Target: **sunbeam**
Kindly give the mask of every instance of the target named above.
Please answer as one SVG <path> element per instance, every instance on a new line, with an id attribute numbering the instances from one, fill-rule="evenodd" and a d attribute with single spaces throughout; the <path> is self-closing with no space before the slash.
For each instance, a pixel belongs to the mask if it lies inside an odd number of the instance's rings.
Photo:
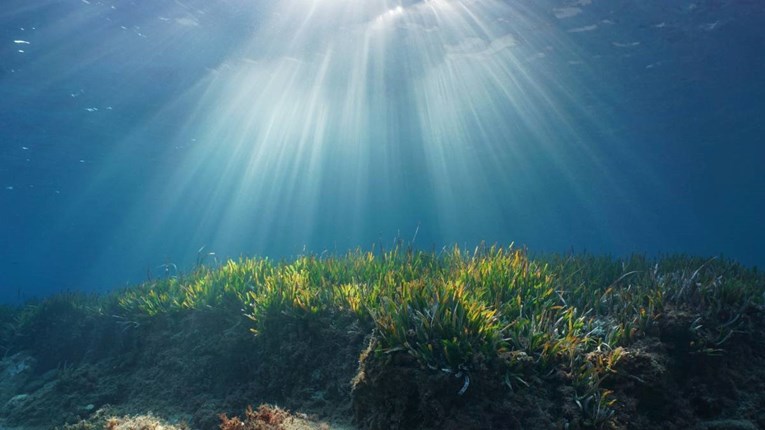
<path id="1" fill-rule="evenodd" d="M 433 0 L 408 3 L 292 0 L 270 5 L 248 38 L 174 102 L 164 107 L 160 116 L 191 109 L 184 126 L 177 128 L 173 141 L 185 148 L 170 171 L 157 172 L 150 196 L 124 222 L 129 226 L 146 216 L 145 207 L 156 206 L 149 238 L 172 230 L 179 213 L 194 220 L 199 226 L 181 239 L 225 248 L 265 250 L 279 244 L 295 250 L 307 245 L 316 248 L 372 242 L 424 221 L 432 239 L 464 240 L 469 237 L 492 236 L 512 225 L 528 225 L 516 232 L 521 235 L 533 227 L 533 211 L 557 211 L 550 200 L 585 193 L 577 184 L 581 174 L 576 166 L 591 165 L 599 155 L 581 143 L 596 120 L 576 104 L 588 90 L 570 66 L 557 61 L 544 61 L 547 53 L 566 51 L 568 59 L 576 58 L 576 49 L 566 33 L 550 28 L 550 16 L 539 16 L 520 6 L 497 1 L 463 1 Z M 610 193 L 619 194 L 618 186 L 596 179 L 598 186 L 615 187 Z M 404 204 L 411 209 L 404 214 L 390 209 Z"/>
<path id="2" fill-rule="evenodd" d="M 222 256 L 259 253 L 281 258 L 307 251 L 339 250 L 412 236 L 417 227 L 420 247 L 515 241 L 543 251 L 566 249 L 573 245 L 601 252 L 680 249 L 689 241 L 704 247 L 702 227 L 714 219 L 704 202 L 705 190 L 742 182 L 749 166 L 724 181 L 709 173 L 687 145 L 705 138 L 701 125 L 734 116 L 687 89 L 716 84 L 675 43 L 685 32 L 710 45 L 721 47 L 730 21 L 746 19 L 737 8 L 718 18 L 711 9 L 646 6 L 624 15 L 614 4 L 592 1 L 409 0 L 285 0 L 266 2 L 243 0 L 44 1 L 33 4 L 11 0 L 0 16 L 6 28 L 0 89 L 5 97 L 0 125 L 13 125 L 0 176 L 14 219 L 30 219 L 38 227 L 8 234 L 8 244 L 20 234 L 37 254 L 17 254 L 8 246 L 3 252 L 22 262 L 79 249 L 78 270 L 84 284 L 112 282 L 113 261 L 122 260 L 120 280 L 137 279 L 150 267 L 170 261 L 184 266 L 202 246 Z M 756 121 L 730 120 L 742 140 Z M 710 106 L 698 117 L 679 113 L 675 106 Z M 729 57 L 743 74 L 754 57 Z M 724 50 L 692 46 L 708 55 L 724 56 Z M 40 201 L 54 209 L 57 217 L 45 217 Z M 664 95 L 669 82 L 676 86 L 677 98 Z M 696 184 L 693 200 L 685 197 L 688 183 Z"/>

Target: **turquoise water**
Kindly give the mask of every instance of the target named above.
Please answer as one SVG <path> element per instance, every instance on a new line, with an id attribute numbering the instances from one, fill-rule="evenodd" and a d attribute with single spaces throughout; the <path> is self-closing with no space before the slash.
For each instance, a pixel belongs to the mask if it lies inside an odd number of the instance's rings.
<path id="1" fill-rule="evenodd" d="M 69 289 L 104 290 L 189 268 L 198 260 L 209 262 L 246 253 L 282 258 L 304 252 L 340 252 L 357 246 L 390 245 L 397 237 L 428 250 L 455 243 L 471 246 L 481 241 L 524 244 L 538 252 L 575 250 L 622 255 L 632 252 L 724 255 L 754 266 L 765 264 L 765 234 L 760 215 L 765 207 L 765 36 L 765 3 L 754 1 L 508 1 L 474 0 L 384 1 L 380 0 L 190 1 L 5 0 L 0 15 L 0 302 Z"/>

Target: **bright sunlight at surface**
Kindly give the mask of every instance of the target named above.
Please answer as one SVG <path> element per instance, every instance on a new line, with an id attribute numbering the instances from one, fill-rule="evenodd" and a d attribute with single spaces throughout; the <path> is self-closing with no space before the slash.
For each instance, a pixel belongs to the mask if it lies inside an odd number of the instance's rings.
<path id="1" fill-rule="evenodd" d="M 543 176 L 534 171 L 535 158 L 550 158 L 539 162 L 561 173 L 559 180 L 574 179 L 561 157 L 572 150 L 548 139 L 551 132 L 568 134 L 573 142 L 577 137 L 576 122 L 594 121 L 578 108 L 561 113 L 561 106 L 575 106 L 572 99 L 581 89 L 556 78 L 555 68 L 534 66 L 533 58 L 540 53 L 521 48 L 508 23 L 517 22 L 518 31 L 534 31 L 540 24 L 499 2 L 472 2 L 433 1 L 393 7 L 385 2 L 281 2 L 261 29 L 239 50 L 242 55 L 224 62 L 192 90 L 197 105 L 184 130 L 196 139 L 168 189 L 167 202 L 198 194 L 197 177 L 211 184 L 212 211 L 225 210 L 209 216 L 216 239 L 234 239 L 241 234 L 242 216 L 259 216 L 255 238 L 287 233 L 306 239 L 327 230 L 357 237 L 367 231 L 392 235 L 397 226 L 416 227 L 419 220 L 427 220 L 429 230 L 450 233 L 472 228 L 490 234 L 484 226 L 509 221 L 506 216 L 516 211 L 514 200 Z M 403 204 L 415 210 L 392 219 L 375 219 L 375 215 Z M 293 226 L 287 230 L 273 226 L 287 218 Z M 344 228 L 316 228 L 315 223 L 328 222 Z M 589 158 L 586 148 L 578 148 L 575 156 Z M 527 37 L 544 39 L 544 29 Z M 549 39 L 540 41 L 546 49 L 554 49 Z M 458 209 L 481 207 L 480 212 Z"/>
<path id="2" fill-rule="evenodd" d="M 241 254 L 293 255 L 302 251 L 342 250 L 399 236 L 426 248 L 481 240 L 526 243 L 536 249 L 563 251 L 573 246 L 599 252 L 726 252 L 754 264 L 765 261 L 762 255 L 751 255 L 764 233 L 752 231 L 753 214 L 764 198 L 750 185 L 764 182 L 747 150 L 763 129 L 750 121 L 763 111 L 761 103 L 741 107 L 741 115 L 724 115 L 735 100 L 754 100 L 763 93 L 762 83 L 737 90 L 737 78 L 762 68 L 762 59 L 728 53 L 723 46 L 758 52 L 743 22 L 761 15 L 761 9 L 711 8 L 704 2 L 676 2 L 637 6 L 637 2 L 448 0 L 98 1 L 13 1 L 2 11 L 2 122 L 4 130 L 1 177 L 4 221 L 2 259 L 17 268 L 0 275 L 0 283 L 15 287 L 24 278 L 43 286 L 66 272 L 69 283 L 99 287 L 141 278 L 164 263 L 191 264 L 200 248 L 227 256 Z M 691 40 L 725 71 L 705 77 L 683 44 Z M 735 155 L 719 155 L 720 143 L 733 138 L 742 143 Z M 738 165 L 732 175 L 709 175 L 707 159 L 720 163 L 720 171 Z M 20 269 L 40 260 L 50 261 L 51 270 L 34 273 Z M 742 203 L 730 204 L 723 191 L 739 189 Z M 725 96 L 716 85 L 732 81 Z M 708 131 L 710 118 L 724 131 Z"/>

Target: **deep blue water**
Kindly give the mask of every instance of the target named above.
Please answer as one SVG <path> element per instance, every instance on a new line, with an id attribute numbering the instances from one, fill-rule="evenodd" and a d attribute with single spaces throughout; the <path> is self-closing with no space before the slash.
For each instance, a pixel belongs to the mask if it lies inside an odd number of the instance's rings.
<path id="1" fill-rule="evenodd" d="M 731 257 L 749 265 L 765 266 L 765 1 L 473 0 L 388 1 L 382 0 L 4 0 L 0 16 L 0 303 L 62 290 L 105 290 L 161 275 L 169 263 L 188 269 L 200 253 L 209 259 L 254 254 L 283 258 L 305 252 L 339 251 L 402 239 L 425 249 L 478 242 L 527 244 L 533 252 L 576 250 L 611 254 L 680 252 Z"/>

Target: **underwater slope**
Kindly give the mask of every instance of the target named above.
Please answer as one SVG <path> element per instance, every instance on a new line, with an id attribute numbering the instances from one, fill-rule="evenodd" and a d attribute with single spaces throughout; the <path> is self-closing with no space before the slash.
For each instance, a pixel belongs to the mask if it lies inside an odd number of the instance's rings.
<path id="1" fill-rule="evenodd" d="M 456 247 L 436 254 L 398 247 L 388 251 L 355 251 L 343 256 L 306 256 L 282 263 L 263 259 L 241 259 L 213 267 L 200 266 L 186 275 L 155 280 L 106 295 L 60 294 L 16 308 L 2 308 L 0 400 L 0 425 L 48 428 L 137 428 L 141 418 L 181 428 L 208 429 L 352 426 L 360 428 L 604 428 L 637 429 L 660 428 L 740 429 L 765 427 L 765 338 L 762 331 L 765 277 L 759 272 L 725 260 L 674 256 L 653 260 L 638 256 L 622 260 L 582 255 L 530 257 L 524 249 L 484 247 L 468 252 Z M 283 411 L 260 403 L 276 404 L 294 412 Z"/>

